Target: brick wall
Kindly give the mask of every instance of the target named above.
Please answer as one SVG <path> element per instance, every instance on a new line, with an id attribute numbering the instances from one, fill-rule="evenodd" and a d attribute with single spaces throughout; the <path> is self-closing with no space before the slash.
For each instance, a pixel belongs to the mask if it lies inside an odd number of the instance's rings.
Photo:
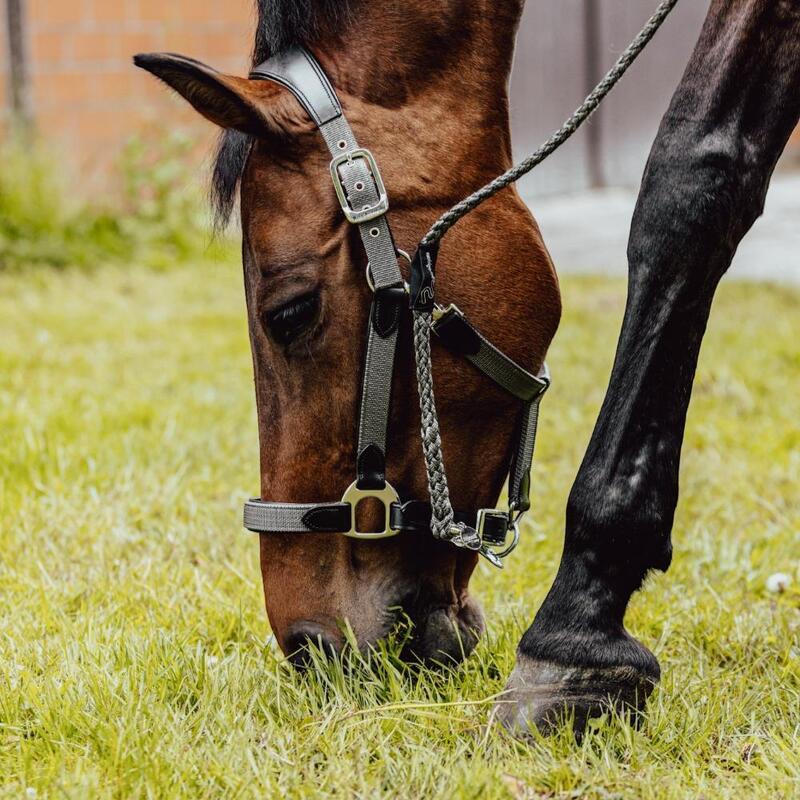
<path id="1" fill-rule="evenodd" d="M 216 132 L 156 80 L 132 66 L 131 57 L 134 52 L 168 50 L 188 54 L 226 71 L 241 74 L 247 70 L 253 30 L 253 0 L 26 0 L 28 49 L 30 57 L 31 102 L 37 128 L 49 144 L 63 154 L 65 164 L 83 180 L 105 176 L 127 140 L 136 133 L 159 138 L 166 129 L 189 131 L 198 141 L 198 154 L 207 153 Z M 532 147 L 570 112 L 581 91 L 579 87 L 553 118 L 542 119 L 539 107 L 535 115 L 548 130 L 539 130 L 534 123 L 524 123 L 514 135 L 518 144 Z M 0 126 L 8 114 L 8 75 L 5 14 L 0 14 Z M 538 74 L 537 55 L 546 53 L 531 35 L 526 42 L 531 74 Z M 797 131 L 790 148 L 794 161 L 800 153 L 800 135 Z M 530 2 L 526 14 L 543 13 Z M 623 110 L 625 114 L 633 113 L 634 105 Z M 547 166 L 536 177 L 541 182 Z M 549 93 L 549 85 L 536 90 Z M 557 182 L 559 189 L 565 186 L 562 178 Z"/>
<path id="2" fill-rule="evenodd" d="M 253 26 L 252 0 L 26 0 L 32 106 L 38 131 L 84 175 L 105 173 L 130 135 L 166 127 L 192 131 L 204 145 L 214 136 L 213 128 L 150 76 L 132 66 L 131 57 L 135 52 L 168 50 L 188 54 L 224 70 L 241 74 L 249 65 Z M 3 28 L 0 52 L 3 91 L 0 100 L 6 106 L 5 90 L 7 79 L 5 32 Z"/>

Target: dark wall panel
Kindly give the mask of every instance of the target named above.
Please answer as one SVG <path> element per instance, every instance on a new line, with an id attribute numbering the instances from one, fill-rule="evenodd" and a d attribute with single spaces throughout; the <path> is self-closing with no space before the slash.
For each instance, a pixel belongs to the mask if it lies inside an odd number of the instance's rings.
<path id="1" fill-rule="evenodd" d="M 583 0 L 528 0 L 520 28 L 511 87 L 511 105 L 515 155 L 519 159 L 537 148 L 562 122 L 582 100 L 585 94 L 586 70 L 584 57 Z M 558 156 L 538 167 L 520 188 L 540 194 L 578 189 L 585 185 L 587 168 L 584 134 L 580 133 L 560 151 Z"/>
<path id="2" fill-rule="evenodd" d="M 604 182 L 608 185 L 639 185 L 647 156 L 670 99 L 682 76 L 696 42 L 709 5 L 707 0 L 685 0 L 680 2 L 654 39 L 606 101 L 600 112 L 600 148 Z M 654 0 L 596 0 L 602 12 L 598 14 L 600 59 L 604 70 L 616 60 L 643 25 L 655 6 Z"/>
<path id="3" fill-rule="evenodd" d="M 516 157 L 523 158 L 558 128 L 611 66 L 656 8 L 657 0 L 528 0 L 521 26 L 511 87 L 512 121 Z M 681 77 L 708 8 L 708 0 L 683 0 L 633 67 L 582 132 L 520 184 L 524 195 L 532 196 L 572 191 L 600 182 L 612 186 L 637 186 L 649 149 L 670 98 Z"/>

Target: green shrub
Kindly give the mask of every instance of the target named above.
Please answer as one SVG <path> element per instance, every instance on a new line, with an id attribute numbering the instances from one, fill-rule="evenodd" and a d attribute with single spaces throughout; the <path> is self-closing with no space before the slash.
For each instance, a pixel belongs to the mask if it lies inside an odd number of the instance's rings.
<path id="1" fill-rule="evenodd" d="M 213 243 L 206 204 L 196 182 L 189 173 L 188 162 L 191 141 L 184 136 L 169 133 L 156 147 L 150 140 L 132 139 L 126 147 L 110 184 L 118 187 L 112 198 L 99 201 L 72 191 L 67 176 L 52 153 L 40 144 L 25 147 L 19 140 L 0 145 L 0 268 L 23 268 L 34 265 L 93 267 L 107 262 L 134 261 L 163 269 L 174 263 L 207 256 L 211 246 L 216 256 L 224 245 Z"/>

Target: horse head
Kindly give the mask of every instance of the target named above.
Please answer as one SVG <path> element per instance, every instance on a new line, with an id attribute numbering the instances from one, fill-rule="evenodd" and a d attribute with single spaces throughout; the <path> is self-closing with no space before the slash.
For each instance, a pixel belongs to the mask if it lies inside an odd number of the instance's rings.
<path id="1" fill-rule="evenodd" d="M 353 481 L 367 329 L 372 295 L 365 276 L 367 257 L 357 229 L 346 221 L 331 183 L 330 156 L 314 122 L 289 91 L 271 82 L 222 74 L 192 59 L 169 54 L 138 55 L 137 62 L 181 94 L 201 114 L 227 132 L 216 170 L 222 206 L 229 206 L 230 186 L 239 185 L 245 289 L 254 367 L 261 461 L 261 496 L 299 504 L 338 500 Z M 481 0 L 403 0 L 390 4 L 352 3 L 349 14 L 327 13 L 323 2 L 313 23 L 295 21 L 296 32 L 327 73 L 353 131 L 378 161 L 392 205 L 388 217 L 398 247 L 412 251 L 435 219 L 464 196 L 511 166 L 507 87 L 521 5 L 519 1 L 488 4 Z M 405 616 L 413 623 L 408 655 L 432 661 L 459 661 L 474 647 L 484 625 L 481 609 L 468 591 L 478 554 L 419 533 L 369 541 L 325 532 L 287 533 L 260 536 L 261 565 L 268 618 L 283 651 L 301 664 L 309 640 L 335 652 L 344 645 L 343 625 L 349 625 L 360 647 L 369 648 Z M 514 189 L 506 189 L 453 229 L 439 257 L 436 296 L 456 305 L 512 359 L 534 373 L 541 367 L 560 318 L 559 284 L 535 222 Z M 521 424 L 519 403 L 459 357 L 434 343 L 433 356 L 439 419 L 451 494 L 455 508 L 480 509 L 495 505 L 508 471 L 512 437 Z M 400 320 L 386 447 L 386 478 L 401 498 L 428 498 L 428 487 L 420 442 L 420 420 L 409 314 Z M 384 509 L 367 500 L 358 507 L 358 530 L 382 530 Z M 256 62 L 270 54 L 262 41 Z"/>

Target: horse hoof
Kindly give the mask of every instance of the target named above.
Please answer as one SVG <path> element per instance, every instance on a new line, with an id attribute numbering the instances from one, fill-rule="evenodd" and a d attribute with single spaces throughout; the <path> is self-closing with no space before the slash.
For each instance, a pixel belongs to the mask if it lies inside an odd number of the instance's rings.
<path id="1" fill-rule="evenodd" d="M 534 728 L 544 735 L 552 733 L 564 723 L 571 721 L 576 737 L 581 737 L 589 720 L 611 710 L 638 716 L 658 681 L 657 675 L 646 674 L 631 666 L 605 667 L 568 667 L 551 662 L 535 660 L 520 656 L 502 698 L 497 702 L 492 713 L 493 718 L 515 737 L 521 739 L 532 738 Z"/>

